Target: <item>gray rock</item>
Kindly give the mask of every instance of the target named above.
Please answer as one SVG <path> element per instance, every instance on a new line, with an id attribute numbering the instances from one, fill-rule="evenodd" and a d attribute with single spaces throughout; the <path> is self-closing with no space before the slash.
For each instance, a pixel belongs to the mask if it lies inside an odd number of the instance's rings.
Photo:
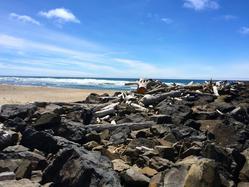
<path id="1" fill-rule="evenodd" d="M 118 128 L 114 130 L 111 134 L 110 140 L 108 140 L 114 144 L 120 144 L 125 142 L 125 140 L 126 142 L 129 134 L 130 134 L 131 130 L 127 127 L 120 127 L 122 128 Z"/>
<path id="2" fill-rule="evenodd" d="M 40 130 L 42 130 L 55 127 L 59 125 L 61 121 L 61 119 L 59 115 L 55 113 L 45 113 L 41 115 L 33 125 L 35 129 Z"/>
<path id="3" fill-rule="evenodd" d="M 17 133 L 13 131 L 6 131 L 0 130 L 0 150 L 1 150 L 9 146 L 15 145 L 17 142 L 19 138 L 19 137 L 18 133 Z"/>
<path id="4" fill-rule="evenodd" d="M 19 117 L 23 119 L 30 116 L 31 115 L 35 112 L 36 108 L 37 107 L 33 104 L 21 105 L 9 104 L 5 104 L 7 105 L 2 105 L 1 108 L 0 114 L 0 118 L 7 119 L 12 118 Z"/>
<path id="5" fill-rule="evenodd" d="M 84 186 L 88 187 L 101 186 L 110 187 L 114 186 L 117 187 L 121 187 L 120 181 L 117 172 L 113 171 L 111 162 L 105 157 L 101 156 L 101 154 L 97 152 L 90 152 L 82 148 L 77 148 L 76 147 L 69 149 L 64 149 L 59 152 L 54 160 L 44 171 L 43 176 L 42 183 L 45 183 L 53 181 L 55 187 L 68 186 L 73 187 Z"/>
<path id="6" fill-rule="evenodd" d="M 43 131 L 36 131 L 32 129 L 28 129 L 24 131 L 23 136 L 21 142 L 21 144 L 29 148 L 34 149 L 34 148 L 44 152 L 47 153 L 54 153 L 58 152 L 59 149 L 69 146 L 78 146 L 78 144 L 70 141 L 62 137 L 57 136 L 53 136 Z"/>
<path id="7" fill-rule="evenodd" d="M 146 176 L 138 171 L 134 168 L 131 168 L 127 170 L 121 175 L 123 180 L 124 180 L 125 184 L 125 186 L 130 187 L 147 187 L 149 183 L 150 179 Z"/>

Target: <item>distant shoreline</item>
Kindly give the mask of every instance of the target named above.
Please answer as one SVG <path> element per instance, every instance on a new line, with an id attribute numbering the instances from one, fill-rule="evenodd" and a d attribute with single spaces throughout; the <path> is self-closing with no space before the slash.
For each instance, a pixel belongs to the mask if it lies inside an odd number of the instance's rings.
<path id="1" fill-rule="evenodd" d="M 28 86 L 16 85 L 0 84 L 0 105 L 7 104 L 23 104 L 35 102 L 75 102 L 84 100 L 90 93 L 104 94 L 105 93 L 112 94 L 116 91 L 109 90 L 105 90 L 83 89 L 60 88 L 59 88 L 43 86 Z"/>

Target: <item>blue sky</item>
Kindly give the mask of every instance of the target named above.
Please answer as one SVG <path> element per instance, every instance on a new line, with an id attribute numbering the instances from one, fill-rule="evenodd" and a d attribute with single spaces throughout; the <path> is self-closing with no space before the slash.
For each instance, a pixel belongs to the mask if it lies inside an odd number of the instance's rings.
<path id="1" fill-rule="evenodd" d="M 156 78 L 223 79 L 249 79 L 249 1 L 243 0 L 125 0 L 121 1 L 115 0 L 62 0 L 58 1 L 46 0 L 9 0 L 0 2 L 0 75 L 52 76 L 89 77 L 139 77 Z"/>

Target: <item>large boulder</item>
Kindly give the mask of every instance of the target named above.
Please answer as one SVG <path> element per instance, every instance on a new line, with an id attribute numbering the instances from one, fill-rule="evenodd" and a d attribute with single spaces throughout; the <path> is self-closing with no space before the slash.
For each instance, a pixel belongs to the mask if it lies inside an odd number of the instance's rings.
<path id="1" fill-rule="evenodd" d="M 135 167 L 133 167 L 129 169 L 122 173 L 122 178 L 125 184 L 125 187 L 147 187 L 149 183 L 150 179 L 139 171 L 139 169 Z"/>
<path id="2" fill-rule="evenodd" d="M 22 105 L 10 104 L 5 104 L 7 105 L 2 105 L 1 108 L 0 115 L 0 119 L 7 119 L 12 118 L 19 117 L 23 119 L 27 117 L 28 117 L 34 113 L 37 107 L 33 104 Z"/>
<path id="3" fill-rule="evenodd" d="M 31 163 L 32 170 L 43 169 L 47 166 L 47 161 L 45 157 L 41 154 L 38 153 L 38 151 L 34 152 L 29 151 L 28 149 L 24 147 L 19 145 L 20 146 L 13 146 L 5 148 L 0 154 L 0 171 L 14 171 L 20 166 L 21 166 L 22 161 L 26 166 L 25 160 L 32 162 Z M 29 168 L 29 164 L 26 165 L 28 165 L 28 170 Z"/>
<path id="4" fill-rule="evenodd" d="M 163 101 L 156 106 L 157 111 L 158 110 L 160 114 L 162 114 L 166 115 L 171 116 L 173 124 L 181 124 L 185 122 L 192 112 L 191 108 L 188 106 L 181 104 L 172 104 L 168 101 L 167 100 Z"/>
<path id="5" fill-rule="evenodd" d="M 68 187 L 66 186 L 75 187 L 88 187 L 101 186 L 110 187 L 114 186 L 117 187 L 121 187 L 120 180 L 116 172 L 113 171 L 111 162 L 105 157 L 98 152 L 90 152 L 82 148 L 77 148 L 76 147 L 69 149 L 70 148 L 60 150 L 56 157 L 50 165 L 44 170 L 43 176 L 42 183 L 53 182 L 55 187 Z"/>
<path id="6" fill-rule="evenodd" d="M 79 144 L 72 142 L 62 137 L 57 136 L 53 136 L 50 134 L 44 131 L 38 131 L 31 129 L 26 129 L 23 134 L 21 142 L 21 144 L 29 148 L 33 149 L 37 149 L 46 153 L 54 153 L 58 152 L 58 150 L 65 147 L 78 146 Z"/>
<path id="7" fill-rule="evenodd" d="M 59 125 L 61 121 L 61 119 L 59 115 L 55 113 L 45 113 L 41 115 L 33 125 L 35 129 L 40 130 L 42 130 L 55 127 Z"/>
<path id="8" fill-rule="evenodd" d="M 219 174 L 218 176 L 216 164 L 214 160 L 204 158 L 192 157 L 188 157 L 183 160 L 182 161 L 177 163 L 176 165 L 177 166 L 163 172 L 160 172 L 151 179 L 150 183 L 150 187 L 165 187 L 163 186 L 172 187 L 219 187 L 221 186 L 220 181 Z"/>
<path id="9" fill-rule="evenodd" d="M 8 131 L 0 130 L 0 150 L 1 150 L 9 146 L 14 145 L 17 143 L 19 137 L 18 133 L 17 133 L 13 131 Z"/>

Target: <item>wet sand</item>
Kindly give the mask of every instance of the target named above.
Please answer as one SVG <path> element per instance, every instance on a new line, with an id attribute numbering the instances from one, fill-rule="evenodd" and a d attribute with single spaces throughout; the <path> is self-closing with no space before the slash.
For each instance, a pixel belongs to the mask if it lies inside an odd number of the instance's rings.
<path id="1" fill-rule="evenodd" d="M 24 86 L 4 85 L 0 85 L 0 105 L 5 104 L 22 104 L 29 103 L 37 101 L 41 102 L 45 101 L 48 102 L 72 102 L 81 101 L 85 99 L 90 93 L 95 93 L 100 94 L 107 93 L 111 94 L 115 92 L 111 90 L 88 90 L 76 89 L 58 88 L 44 87 Z"/>

